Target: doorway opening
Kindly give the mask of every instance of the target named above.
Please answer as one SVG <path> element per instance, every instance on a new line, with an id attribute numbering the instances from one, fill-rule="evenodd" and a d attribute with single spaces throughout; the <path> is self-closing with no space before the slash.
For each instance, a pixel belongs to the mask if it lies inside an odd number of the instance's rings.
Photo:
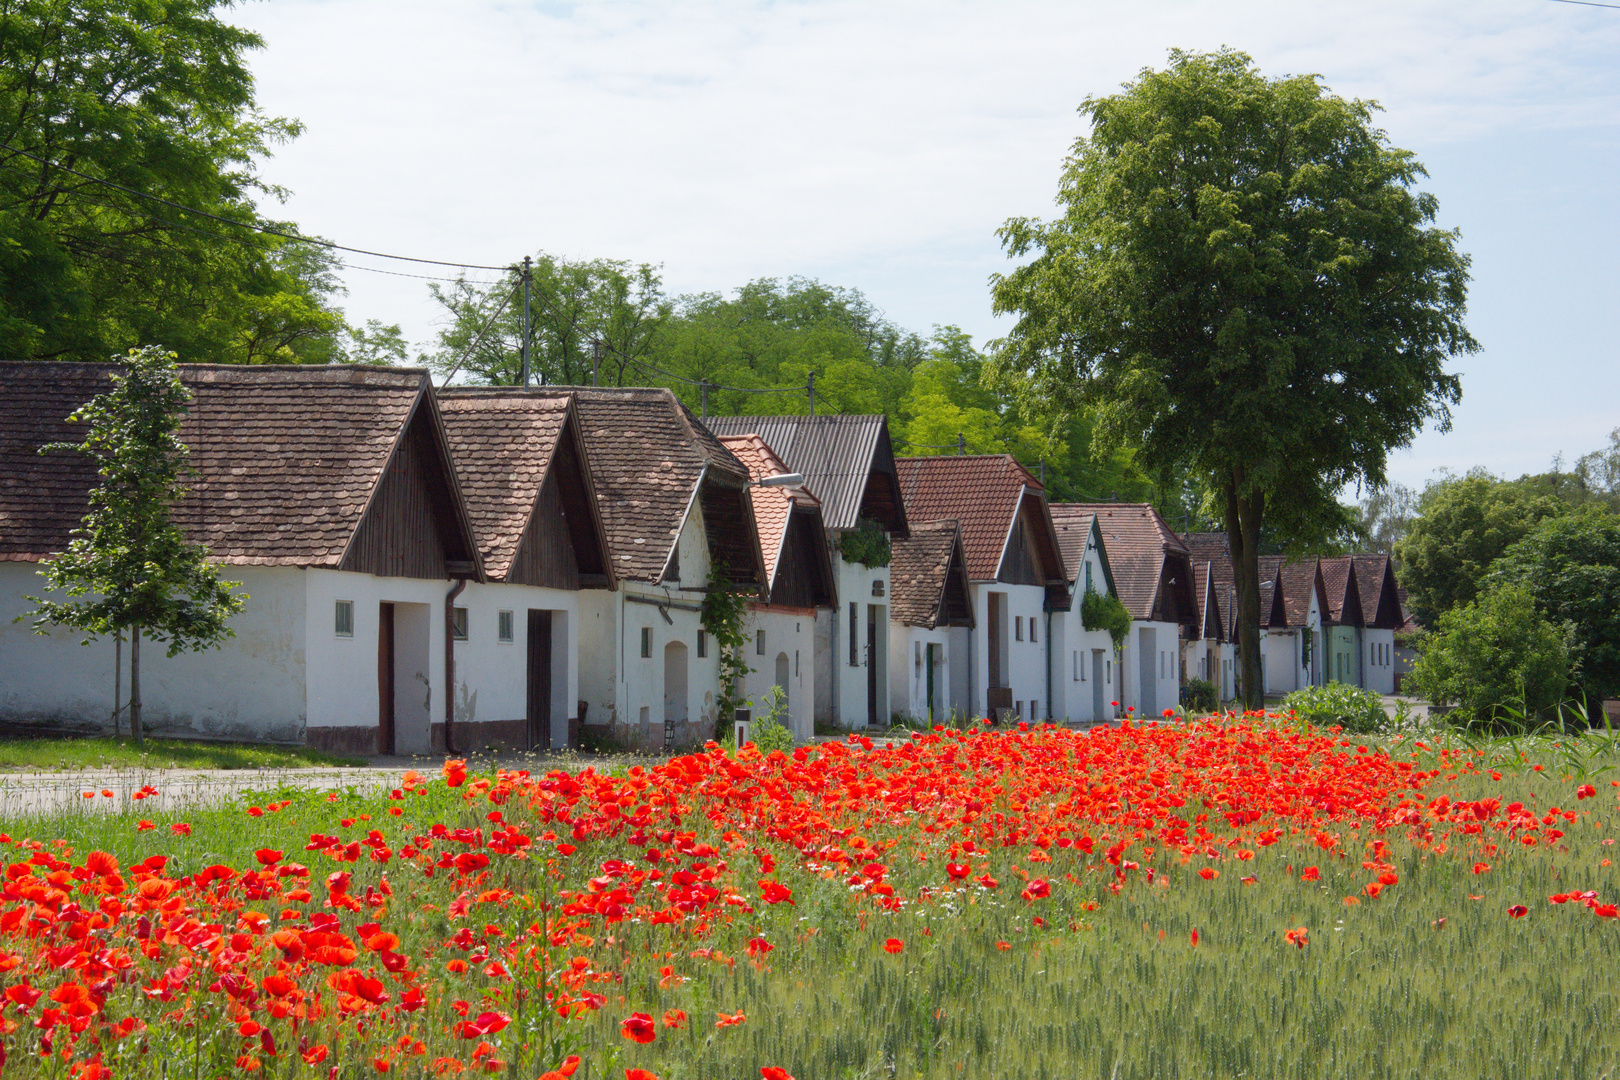
<path id="1" fill-rule="evenodd" d="M 681 642 L 675 641 L 667 644 L 664 651 L 663 705 L 664 711 L 664 746 L 672 746 L 680 733 L 680 726 L 687 723 L 689 706 L 687 646 Z"/>
<path id="2" fill-rule="evenodd" d="M 1140 628 L 1138 637 L 1139 653 L 1138 706 L 1137 714 L 1139 718 L 1150 718 L 1156 716 L 1158 709 L 1157 702 L 1158 654 L 1156 646 L 1156 631 L 1152 628 Z"/>
<path id="3" fill-rule="evenodd" d="M 382 602 L 379 606 L 378 657 L 378 728 L 376 738 L 376 753 L 380 755 L 393 755 L 395 751 L 395 612 L 393 603 Z"/>
<path id="4" fill-rule="evenodd" d="M 552 663 L 552 611 L 529 609 L 527 613 L 526 664 L 526 716 L 528 745 L 530 749 L 551 749 Z"/>

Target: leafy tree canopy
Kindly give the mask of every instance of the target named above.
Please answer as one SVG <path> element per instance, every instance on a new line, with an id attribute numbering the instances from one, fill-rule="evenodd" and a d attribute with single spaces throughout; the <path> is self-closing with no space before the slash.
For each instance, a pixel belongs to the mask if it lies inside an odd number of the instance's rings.
<path id="1" fill-rule="evenodd" d="M 1440 613 L 1475 599 L 1490 565 L 1510 547 L 1525 537 L 1539 522 L 1568 513 L 1568 504 L 1530 479 L 1507 482 L 1478 467 L 1461 476 L 1445 476 L 1428 484 L 1416 503 L 1417 514 L 1395 547 L 1402 583 L 1408 590 L 1409 606 L 1420 622 L 1433 627 Z"/>
<path id="2" fill-rule="evenodd" d="M 244 55 L 263 44 L 257 36 L 218 19 L 223 0 L 104 0 L 18 0 L 0 4 L 0 359 L 98 359 L 153 340 L 198 361 L 257 363 L 403 358 L 396 327 L 349 328 L 333 302 L 341 292 L 330 252 L 185 213 L 97 182 L 106 181 L 245 224 L 290 227 L 260 215 L 254 200 L 286 195 L 257 173 L 257 162 L 301 130 L 298 122 L 259 113 Z"/>
<path id="3" fill-rule="evenodd" d="M 1576 678 L 1595 707 L 1604 698 L 1620 697 L 1620 516 L 1590 504 L 1573 514 L 1543 519 L 1493 563 L 1484 583 L 1488 589 L 1512 584 L 1527 590 L 1542 613 L 1555 623 L 1572 626 Z"/>
<path id="4" fill-rule="evenodd" d="M 1081 107 L 1093 130 L 1076 142 L 1060 183 L 1057 220 L 1012 219 L 999 232 L 1010 255 L 1031 260 L 993 282 L 994 309 L 1017 320 L 994 354 L 994 372 L 1036 416 L 1055 408 L 1094 415 L 1099 439 L 1132 447 L 1138 465 L 1165 481 L 1182 469 L 1209 498 L 1228 531 L 1239 592 L 1243 684 L 1252 698 L 1259 691 L 1257 546 L 1268 523 L 1281 538 L 1309 538 L 1346 524 L 1335 494 L 1349 482 L 1383 484 L 1388 451 L 1407 444 L 1429 418 L 1445 426 L 1461 385 L 1444 363 L 1477 347 L 1463 324 L 1468 263 L 1453 232 L 1433 227 L 1437 201 L 1411 187 L 1425 172 L 1409 152 L 1392 147 L 1372 122 L 1375 104 L 1334 96 L 1312 75 L 1267 80 L 1241 51 L 1172 52 L 1166 71 L 1146 70 L 1118 94 L 1088 99 Z"/>

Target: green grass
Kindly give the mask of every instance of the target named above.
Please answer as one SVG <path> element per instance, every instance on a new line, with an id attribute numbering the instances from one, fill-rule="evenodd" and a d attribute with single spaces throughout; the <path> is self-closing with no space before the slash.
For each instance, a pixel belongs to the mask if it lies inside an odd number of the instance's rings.
<path id="1" fill-rule="evenodd" d="M 253 744 L 200 742 L 166 739 L 149 739 L 139 748 L 130 737 L 58 737 L 54 738 L 0 738 L 0 771 L 72 771 L 102 769 L 218 769 L 225 770 L 362 765 L 362 760 L 300 747 L 287 747 Z"/>
<path id="2" fill-rule="evenodd" d="M 1620 1064 L 1620 985 L 1608 975 L 1620 960 L 1620 920 L 1599 919 L 1579 904 L 1548 905 L 1548 894 L 1591 888 L 1606 902 L 1620 901 L 1620 847 L 1620 803 L 1606 776 L 1615 761 L 1613 741 L 1601 736 L 1488 743 L 1480 774 L 1459 770 L 1429 793 L 1580 810 L 1559 847 L 1526 849 L 1497 836 L 1455 837 L 1444 852 L 1410 842 L 1400 831 L 1339 826 L 1342 855 L 1321 851 L 1304 831 L 1257 850 L 1252 861 L 1220 860 L 1220 878 L 1203 882 L 1177 852 L 1156 851 L 1152 886 L 1138 873 L 1115 894 L 1109 878 L 1057 853 L 1045 873 L 1078 877 L 1035 906 L 1018 899 L 1008 856 L 996 852 L 992 869 L 1008 884 L 993 895 L 962 887 L 892 914 L 855 909 L 841 880 L 796 882 L 795 906 L 740 910 L 703 942 L 737 959 L 734 968 L 690 956 L 695 941 L 672 938 L 665 928 L 626 921 L 557 955 L 590 955 L 623 977 L 601 985 L 609 1004 L 570 1028 L 591 1080 L 645 1067 L 664 1080 L 757 1076 L 761 1065 L 782 1065 L 800 1079 L 993 1078 L 1132 1080 L 1219 1077 L 1451 1080 L 1527 1080 L 1613 1076 Z M 357 836 L 374 826 L 405 835 L 433 820 L 478 827 L 487 808 L 436 785 L 392 825 L 385 794 L 268 792 L 253 801 L 294 800 L 280 812 L 247 819 L 241 809 L 113 814 L 72 813 L 0 824 L 10 834 L 111 851 L 127 862 L 158 850 L 173 857 L 175 876 L 218 862 L 248 866 L 257 847 L 276 847 L 324 872 L 330 864 L 301 850 L 311 831 Z M 617 1023 L 636 1009 L 658 1015 L 673 1007 L 687 1010 L 691 1025 L 642 1048 L 622 1039 Z M 1401 882 L 1376 899 L 1347 904 L 1373 875 L 1360 864 L 1375 837 L 1386 841 Z M 621 840 L 581 844 L 579 874 L 627 851 Z M 938 877 L 937 867 L 896 864 L 892 880 L 903 893 Z M 744 958 L 743 943 L 759 932 L 777 947 L 757 968 Z M 746 1025 L 717 1032 L 716 1011 L 746 1011 Z M 435 913 L 422 932 L 436 944 L 454 929 Z M 658 968 L 667 963 L 691 979 L 661 991 Z M 1572 784 L 1582 778 L 1599 785 L 1599 798 L 1575 802 Z M 382 868 L 363 862 L 351 866 L 358 885 L 375 879 Z M 750 865 L 746 844 L 721 844 L 734 865 Z M 1310 930 L 1307 948 L 1292 947 L 1282 935 L 1300 925 Z M 897 957 L 880 948 L 891 935 L 906 943 Z M 165 826 L 184 819 L 192 835 L 175 837 Z M 1306 865 L 1320 865 L 1321 881 L 1299 880 Z M 19 1057 L 19 1075 L 50 1075 Z M 387 869 L 397 883 L 415 880 L 397 864 Z M 156 821 L 157 831 L 136 831 L 141 815 Z M 1522 902 L 1530 914 L 1510 919 L 1507 908 Z M 503 807 L 513 820 L 525 813 L 515 801 Z M 335 819 L 374 816 L 341 829 Z M 467 998 L 485 984 L 469 975 Z M 341 1075 L 365 1076 L 362 1062 Z"/>

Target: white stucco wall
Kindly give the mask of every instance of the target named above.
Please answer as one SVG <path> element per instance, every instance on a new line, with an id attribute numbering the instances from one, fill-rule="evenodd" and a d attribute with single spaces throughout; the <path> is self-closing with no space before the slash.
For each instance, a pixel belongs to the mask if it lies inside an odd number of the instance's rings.
<path id="1" fill-rule="evenodd" d="M 953 674 L 951 668 L 951 629 L 942 627 L 934 629 L 908 626 L 902 623 L 891 623 L 889 661 L 891 708 L 919 721 L 929 718 L 927 664 L 932 646 L 934 663 L 934 697 L 933 723 L 943 723 L 954 707 L 963 712 L 952 696 Z"/>
<path id="2" fill-rule="evenodd" d="M 699 726 L 702 739 L 712 736 L 718 692 L 718 645 L 710 638 L 705 643 L 706 656 L 699 657 L 700 608 L 710 568 L 701 509 L 695 504 L 678 540 L 681 581 L 666 587 L 623 581 L 616 592 L 594 591 L 579 593 L 579 640 L 577 696 L 587 702 L 586 723 L 592 725 L 612 724 L 618 737 L 652 749 L 663 745 L 666 704 L 666 670 L 672 644 L 684 648 L 686 690 L 671 706 L 679 716 L 683 701 L 686 723 Z M 642 656 L 642 630 L 649 633 L 649 656 Z"/>
<path id="3" fill-rule="evenodd" d="M 1110 703 L 1120 699 L 1117 677 L 1117 661 L 1111 636 L 1104 630 L 1086 631 L 1083 620 L 1084 595 L 1089 583 L 1092 591 L 1105 592 L 1107 580 L 1098 550 L 1088 539 L 1081 565 L 1071 568 L 1073 601 L 1070 610 L 1053 614 L 1052 683 L 1052 714 L 1055 719 L 1071 723 L 1094 723 L 1111 719 L 1115 710 Z M 1100 680 L 1102 688 L 1100 710 L 1094 687 Z M 1103 679 L 1096 679 L 1099 655 Z"/>
<path id="4" fill-rule="evenodd" d="M 1175 623 L 1134 620 L 1121 657 L 1123 699 L 1121 708 L 1134 708 L 1134 716 L 1138 718 L 1158 718 L 1163 709 L 1179 706 L 1179 651 L 1178 628 Z M 1151 698 L 1144 699 L 1141 675 L 1143 629 L 1152 631 L 1153 647 L 1148 659 L 1151 684 L 1148 688 Z"/>
<path id="5" fill-rule="evenodd" d="M 1287 694 L 1299 688 L 1304 674 L 1300 664 L 1300 633 L 1296 630 L 1262 630 L 1262 653 L 1265 658 L 1265 694 Z"/>
<path id="6" fill-rule="evenodd" d="M 878 668 L 876 710 L 871 719 L 881 726 L 888 725 L 893 707 L 890 702 L 889 653 L 889 567 L 870 568 L 843 559 L 835 543 L 832 548 L 833 570 L 840 602 L 838 610 L 823 620 L 818 620 L 815 646 L 817 719 L 846 728 L 868 725 L 868 665 L 875 662 Z M 850 604 L 856 605 L 857 663 L 851 666 L 849 659 Z M 869 629 L 875 621 L 877 642 L 869 642 Z M 874 583 L 881 583 L 880 594 L 874 595 Z M 877 608 L 874 621 L 871 608 Z"/>
<path id="7" fill-rule="evenodd" d="M 754 717 L 764 716 L 769 690 L 778 683 L 778 660 L 785 661 L 786 680 L 782 685 L 788 700 L 789 726 L 798 742 L 810 742 L 814 736 L 815 699 L 814 645 L 816 633 L 814 614 L 757 607 L 750 610 L 744 621 L 749 640 L 746 657 L 751 672 L 745 681 L 744 694 Z M 762 630 L 764 653 L 759 651 Z"/>
<path id="8" fill-rule="evenodd" d="M 249 597 L 242 613 L 230 620 L 236 635 L 217 649 L 167 658 L 165 645 L 143 640 L 141 669 L 144 724 L 153 733 L 223 738 L 295 742 L 301 740 L 306 714 L 306 662 L 304 572 L 298 568 L 225 566 L 224 579 L 241 582 Z M 0 718 L 13 721 L 88 726 L 109 724 L 113 699 L 114 643 L 110 637 L 81 648 L 81 635 L 57 628 L 44 637 L 33 635 L 31 622 L 13 623 L 12 618 L 33 608 L 23 597 L 44 593 L 36 563 L 0 563 Z M 129 696 L 129 644 L 125 641 L 123 694 Z"/>
<path id="9" fill-rule="evenodd" d="M 1042 586 L 1011 585 L 995 581 L 970 582 L 970 595 L 974 608 L 976 628 L 972 636 L 973 692 L 973 710 L 978 717 L 988 715 L 988 685 L 990 634 L 990 594 L 997 593 L 1006 596 L 1005 613 L 1003 684 L 1011 688 L 1016 710 L 1021 705 L 1020 716 L 1024 721 L 1046 717 L 1046 654 L 1044 606 L 1045 590 Z M 1032 618 L 1037 628 L 1033 641 L 1029 629 Z M 1024 628 L 1021 641 L 1016 629 L 1021 618 Z"/>
<path id="10" fill-rule="evenodd" d="M 1381 694 L 1394 694 L 1394 631 L 1390 629 L 1365 628 L 1362 632 L 1363 665 L 1363 687 Z"/>
<path id="11" fill-rule="evenodd" d="M 468 640 L 456 643 L 455 719 L 458 724 L 527 720 L 528 611 L 537 610 L 551 612 L 550 729 L 552 746 L 566 746 L 569 718 L 575 716 L 579 699 L 578 662 L 579 593 L 524 585 L 488 583 L 468 585 L 455 604 L 468 610 Z M 501 643 L 498 633 L 500 611 L 512 611 L 513 641 Z"/>

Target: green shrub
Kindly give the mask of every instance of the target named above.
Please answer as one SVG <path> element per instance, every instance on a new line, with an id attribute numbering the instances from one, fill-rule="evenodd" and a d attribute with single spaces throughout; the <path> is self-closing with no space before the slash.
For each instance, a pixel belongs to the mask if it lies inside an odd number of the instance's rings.
<path id="1" fill-rule="evenodd" d="M 774 750 L 792 751 L 796 744 L 792 730 L 783 723 L 786 711 L 786 697 L 780 686 L 772 686 L 763 700 L 764 710 L 763 715 L 753 723 L 750 734 L 750 742 L 765 755 Z"/>
<path id="2" fill-rule="evenodd" d="M 1284 699 L 1281 708 L 1318 727 L 1338 726 L 1355 733 L 1375 733 L 1385 729 L 1389 723 L 1380 695 L 1372 691 L 1337 682 L 1331 682 L 1324 686 L 1312 686 L 1291 693 Z"/>
<path id="3" fill-rule="evenodd" d="M 1569 626 L 1556 627 L 1536 609 L 1531 593 L 1521 586 L 1509 585 L 1490 590 L 1479 599 L 1441 614 L 1437 629 L 1420 640 L 1420 655 L 1404 685 L 1436 706 L 1454 707 L 1447 720 L 1462 725 L 1487 725 L 1504 729 L 1522 728 L 1554 714 L 1569 688 L 1571 676 L 1571 632 Z"/>
<path id="4" fill-rule="evenodd" d="M 1129 613 L 1117 596 L 1087 590 L 1082 599 L 1081 615 L 1083 627 L 1089 631 L 1104 629 L 1109 632 L 1116 650 L 1123 646 L 1130 629 L 1131 619 Z"/>
<path id="5" fill-rule="evenodd" d="M 1216 686 L 1210 681 L 1198 678 L 1190 678 L 1182 685 L 1180 697 L 1184 709 L 1212 712 L 1218 707 L 1218 698 Z"/>
<path id="6" fill-rule="evenodd" d="M 856 529 L 841 533 L 838 540 L 840 552 L 847 563 L 859 563 L 869 568 L 877 568 L 889 565 L 892 555 L 892 545 L 888 535 L 878 523 L 863 519 L 858 524 Z"/>

